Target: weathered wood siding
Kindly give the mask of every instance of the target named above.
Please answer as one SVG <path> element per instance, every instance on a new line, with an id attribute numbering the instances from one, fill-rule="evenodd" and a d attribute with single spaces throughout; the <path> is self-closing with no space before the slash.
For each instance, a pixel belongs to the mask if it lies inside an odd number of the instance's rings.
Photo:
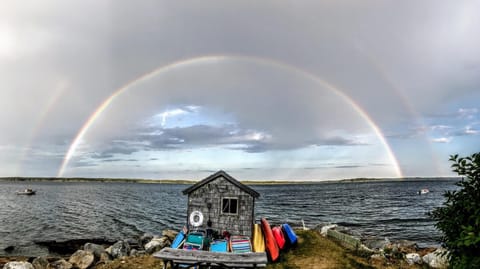
<path id="1" fill-rule="evenodd" d="M 252 236 L 252 231 L 254 208 L 254 197 L 244 191 L 231 183 L 223 177 L 218 177 L 218 178 L 197 189 L 189 194 L 188 200 L 187 219 L 192 212 L 198 210 L 203 214 L 204 220 L 201 229 L 206 229 L 208 220 L 210 219 L 212 223 L 212 229 L 216 230 L 221 233 L 226 230 L 233 235 L 243 235 Z M 238 198 L 238 214 L 232 215 L 222 214 L 221 206 L 222 198 Z M 211 208 L 207 209 L 210 202 Z M 189 224 L 189 229 L 194 228 Z"/>

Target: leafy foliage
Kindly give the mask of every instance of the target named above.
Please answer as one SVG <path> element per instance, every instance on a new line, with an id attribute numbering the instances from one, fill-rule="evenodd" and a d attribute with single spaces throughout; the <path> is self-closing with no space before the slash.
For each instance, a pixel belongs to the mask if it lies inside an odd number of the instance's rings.
<path id="1" fill-rule="evenodd" d="M 449 257 L 450 267 L 455 268 L 480 268 L 480 153 L 476 153 L 470 156 L 462 157 L 455 155 L 450 156 L 450 161 L 454 162 L 451 166 L 454 172 L 458 173 L 463 178 L 455 184 L 460 188 L 454 191 L 448 191 L 443 195 L 446 199 L 442 207 L 436 208 L 431 214 L 432 218 L 437 221 L 436 227 L 443 232 L 442 242 L 449 252 Z"/>

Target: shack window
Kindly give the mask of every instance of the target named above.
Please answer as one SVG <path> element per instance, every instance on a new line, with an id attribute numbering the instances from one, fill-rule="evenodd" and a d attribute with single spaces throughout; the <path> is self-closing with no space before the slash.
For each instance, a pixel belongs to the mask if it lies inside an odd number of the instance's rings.
<path id="1" fill-rule="evenodd" d="M 222 213 L 225 214 L 237 214 L 238 210 L 238 199 L 236 198 L 223 198 L 222 201 Z"/>

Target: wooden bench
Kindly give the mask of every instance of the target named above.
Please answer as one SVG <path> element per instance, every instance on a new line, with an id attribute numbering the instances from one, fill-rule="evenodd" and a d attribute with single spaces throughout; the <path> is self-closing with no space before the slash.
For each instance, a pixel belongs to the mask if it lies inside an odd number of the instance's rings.
<path id="1" fill-rule="evenodd" d="M 170 262 L 172 268 L 179 268 L 180 263 L 183 265 L 209 267 L 207 268 L 218 266 L 224 268 L 256 268 L 265 267 L 268 261 L 267 258 L 266 253 L 224 253 L 195 250 L 187 250 L 179 249 L 165 248 L 152 255 L 156 258 L 162 259 L 164 263 L 164 269 L 165 269 Z"/>

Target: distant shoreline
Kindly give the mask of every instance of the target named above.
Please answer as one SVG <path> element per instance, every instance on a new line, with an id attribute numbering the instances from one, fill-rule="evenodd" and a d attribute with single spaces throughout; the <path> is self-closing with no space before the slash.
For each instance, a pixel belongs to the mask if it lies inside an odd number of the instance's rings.
<path id="1" fill-rule="evenodd" d="M 91 182 L 95 183 L 99 182 L 104 183 L 129 183 L 152 184 L 180 184 L 189 185 L 197 183 L 199 181 L 192 180 L 154 179 L 141 179 L 119 178 L 83 178 L 79 177 L 71 178 L 45 177 L 0 177 L 0 182 L 47 182 L 66 183 Z M 406 177 L 404 178 L 359 178 L 347 179 L 325 180 L 300 181 L 290 180 L 250 180 L 240 181 L 244 184 L 249 185 L 283 185 L 294 184 L 298 185 L 307 184 L 336 183 L 353 183 L 376 182 L 422 181 L 455 180 L 460 180 L 460 177 Z"/>

